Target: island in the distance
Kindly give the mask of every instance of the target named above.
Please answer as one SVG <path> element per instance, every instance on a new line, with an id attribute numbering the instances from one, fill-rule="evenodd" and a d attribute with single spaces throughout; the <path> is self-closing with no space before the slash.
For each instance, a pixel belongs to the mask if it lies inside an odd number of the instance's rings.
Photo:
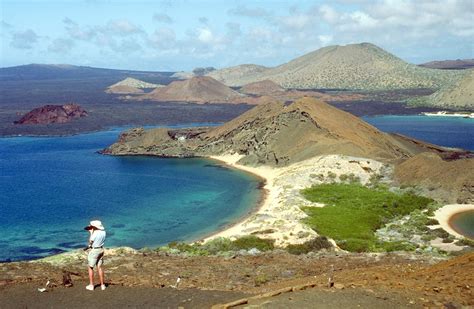
<path id="1" fill-rule="evenodd" d="M 16 124 L 21 125 L 28 124 L 44 124 L 61 123 L 65 123 L 69 122 L 74 119 L 88 116 L 87 111 L 83 109 L 80 105 L 71 103 L 70 104 L 58 105 L 45 105 L 34 109 L 24 115 L 18 120 L 13 123 Z"/>

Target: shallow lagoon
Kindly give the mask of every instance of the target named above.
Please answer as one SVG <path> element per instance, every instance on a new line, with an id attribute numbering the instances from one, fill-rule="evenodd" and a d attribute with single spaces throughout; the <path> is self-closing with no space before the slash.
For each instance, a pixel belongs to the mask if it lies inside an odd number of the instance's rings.
<path id="1" fill-rule="evenodd" d="M 85 246 L 88 234 L 83 229 L 91 218 L 101 218 L 108 231 L 107 246 L 153 247 L 177 240 L 192 240 L 213 232 L 247 214 L 258 202 L 261 195 L 259 179 L 243 172 L 225 167 L 211 160 L 201 159 L 163 159 L 151 157 L 116 157 L 100 155 L 97 151 L 116 141 L 119 129 L 67 137 L 42 138 L 22 137 L 0 139 L 0 201 L 2 238 L 0 242 L 0 260 L 32 259 Z"/>

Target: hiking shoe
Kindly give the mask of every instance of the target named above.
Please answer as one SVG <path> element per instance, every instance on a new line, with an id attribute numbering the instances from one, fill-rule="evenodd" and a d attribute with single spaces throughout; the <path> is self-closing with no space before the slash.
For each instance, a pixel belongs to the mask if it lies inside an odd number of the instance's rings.
<path id="1" fill-rule="evenodd" d="M 106 285 L 104 284 L 102 285 L 101 286 L 101 290 L 105 290 L 106 289 Z"/>
<path id="2" fill-rule="evenodd" d="M 94 290 L 94 285 L 89 284 L 89 285 L 86 286 L 86 289 L 92 291 Z"/>

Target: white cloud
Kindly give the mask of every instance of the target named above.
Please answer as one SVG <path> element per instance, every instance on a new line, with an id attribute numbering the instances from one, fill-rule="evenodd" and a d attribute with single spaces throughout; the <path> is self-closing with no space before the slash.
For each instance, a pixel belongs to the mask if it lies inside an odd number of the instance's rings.
<path id="1" fill-rule="evenodd" d="M 169 24 L 173 23 L 173 19 L 168 15 L 163 13 L 155 13 L 152 18 L 153 20 L 154 21 L 162 23 L 166 23 Z"/>
<path id="2" fill-rule="evenodd" d="M 204 28 L 198 28 L 197 31 L 197 36 L 198 40 L 204 43 L 212 43 L 215 39 L 215 38 L 211 30 L 207 27 L 202 27 Z"/>
<path id="3" fill-rule="evenodd" d="M 74 46 L 75 45 L 73 40 L 70 39 L 58 38 L 52 41 L 52 42 L 48 47 L 48 51 L 56 53 L 65 54 L 71 51 L 71 50 Z"/>
<path id="4" fill-rule="evenodd" d="M 331 35 L 318 35 L 318 38 L 322 45 L 325 46 L 327 45 L 333 41 L 333 36 Z"/>
<path id="5" fill-rule="evenodd" d="M 270 15 L 270 12 L 262 8 L 257 7 L 253 8 L 246 7 L 246 6 L 241 5 L 234 8 L 228 10 L 228 14 L 231 15 L 241 16 L 253 18 L 265 17 Z"/>
<path id="6" fill-rule="evenodd" d="M 38 41 L 39 37 L 33 30 L 29 29 L 28 30 L 22 31 L 14 32 L 12 36 L 11 46 L 12 46 L 19 49 L 32 49 L 34 44 L 35 45 Z"/>
<path id="7" fill-rule="evenodd" d="M 106 26 L 105 31 L 107 31 L 120 36 L 125 36 L 135 34 L 142 32 L 142 30 L 137 26 L 129 21 L 125 19 L 116 19 L 108 22 Z"/>
<path id="8" fill-rule="evenodd" d="M 153 48 L 156 48 L 164 50 L 170 49 L 175 47 L 176 41 L 176 34 L 173 29 L 164 27 L 157 29 L 149 36 L 148 40 L 150 44 Z"/>

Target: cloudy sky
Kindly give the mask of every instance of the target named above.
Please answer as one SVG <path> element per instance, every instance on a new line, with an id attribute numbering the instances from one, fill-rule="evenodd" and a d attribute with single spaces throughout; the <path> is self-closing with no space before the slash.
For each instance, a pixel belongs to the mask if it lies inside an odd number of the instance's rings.
<path id="1" fill-rule="evenodd" d="M 409 62 L 416 63 L 445 59 L 474 58 L 474 0 L 379 0 L 334 0 L 295 1 L 265 0 L 249 1 L 237 0 L 56 0 L 0 0 L 0 13 L 1 67 L 33 63 L 71 64 L 99 67 L 145 70 L 187 70 L 202 66 L 222 67 L 245 63 L 251 63 L 273 66 L 283 63 L 306 53 L 328 45 L 371 42 Z"/>

